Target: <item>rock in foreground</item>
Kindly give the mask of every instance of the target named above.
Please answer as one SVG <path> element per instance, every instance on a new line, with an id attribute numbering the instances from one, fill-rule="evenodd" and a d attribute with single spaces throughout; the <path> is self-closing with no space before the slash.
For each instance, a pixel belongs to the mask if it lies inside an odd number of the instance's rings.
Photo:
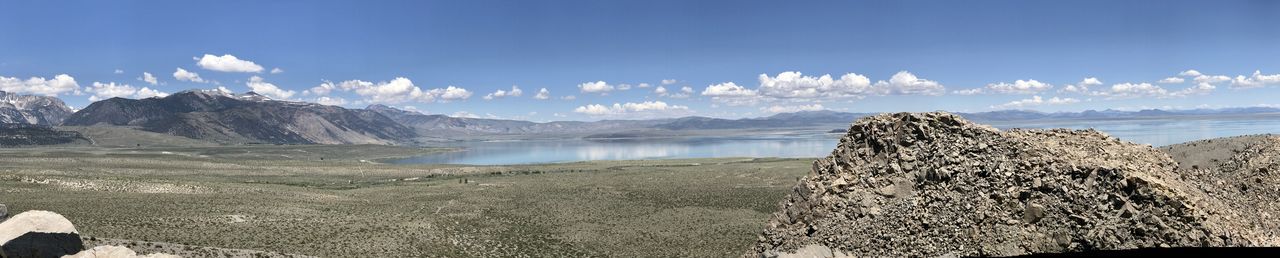
<path id="1" fill-rule="evenodd" d="M 1177 164 L 1167 155 L 1147 146 L 1124 142 L 1093 130 L 1077 131 L 1063 129 L 1002 131 L 972 123 L 949 113 L 897 113 L 864 118 L 855 123 L 830 156 L 814 161 L 812 170 L 785 199 L 748 255 L 769 257 L 823 251 L 822 255 L 867 257 L 906 256 L 999 256 L 1155 247 L 1191 247 L 1276 245 L 1251 231 L 1239 230 L 1246 224 L 1217 216 L 1227 207 L 1189 184 L 1176 172 Z"/>
<path id="2" fill-rule="evenodd" d="M 29 211 L 14 216 L 0 224 L 0 257 L 9 258 L 32 257 L 58 257 L 79 252 L 83 249 L 83 244 L 73 224 L 64 217 L 56 213 L 45 211 Z"/>

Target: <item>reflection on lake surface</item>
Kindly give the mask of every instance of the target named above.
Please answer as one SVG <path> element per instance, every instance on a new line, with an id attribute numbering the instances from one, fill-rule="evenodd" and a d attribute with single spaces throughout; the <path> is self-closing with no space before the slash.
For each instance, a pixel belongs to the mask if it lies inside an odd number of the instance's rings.
<path id="1" fill-rule="evenodd" d="M 443 143 L 435 146 L 464 148 L 462 151 L 400 159 L 390 162 L 405 164 L 462 164 L 485 165 L 548 163 L 603 160 L 663 159 L 684 158 L 745 157 L 819 157 L 828 155 L 838 142 L 838 134 L 814 132 L 755 136 L 662 138 L 624 141 L 551 140 L 463 142 Z M 1043 121 L 1008 123 L 991 123 L 1002 130 L 1012 128 L 1061 128 L 1082 129 L 1093 128 L 1121 139 L 1143 144 L 1159 146 L 1195 140 L 1228 136 L 1280 132 L 1280 119 L 1263 117 L 1267 119 L 1251 118 L 1180 119 L 1061 121 Z"/>

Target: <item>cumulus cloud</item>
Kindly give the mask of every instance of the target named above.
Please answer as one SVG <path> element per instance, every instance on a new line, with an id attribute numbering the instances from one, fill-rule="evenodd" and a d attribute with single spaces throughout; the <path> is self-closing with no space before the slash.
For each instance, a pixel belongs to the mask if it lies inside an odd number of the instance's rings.
<path id="1" fill-rule="evenodd" d="M 466 111 L 459 111 L 455 112 L 450 115 L 451 117 L 468 118 L 481 118 L 480 116 Z"/>
<path id="2" fill-rule="evenodd" d="M 272 74 L 279 74 L 285 72 L 282 69 L 277 67 L 278 68 L 274 68 L 269 72 Z"/>
<path id="3" fill-rule="evenodd" d="M 727 82 L 708 86 L 701 94 L 702 96 L 719 97 L 752 97 L 757 96 L 757 92 L 735 84 L 734 82 Z"/>
<path id="4" fill-rule="evenodd" d="M 50 79 L 42 77 L 31 77 L 25 80 L 15 77 L 8 77 L 0 76 L 0 91 L 4 91 L 14 93 L 50 96 L 56 96 L 63 93 L 72 92 L 76 92 L 81 88 L 73 77 L 66 74 L 59 74 Z"/>
<path id="5" fill-rule="evenodd" d="M 621 84 L 617 85 L 616 89 L 621 91 L 630 90 L 632 87 L 632 85 L 623 83 L 625 84 Z"/>
<path id="6" fill-rule="evenodd" d="M 206 54 L 201 57 L 192 59 L 197 60 L 197 65 L 202 68 L 209 70 L 224 72 L 244 72 L 259 73 L 263 71 L 263 67 L 251 61 L 239 59 L 235 56 L 229 54 L 225 54 L 221 56 L 215 56 L 210 54 Z"/>
<path id="7" fill-rule="evenodd" d="M 991 106 L 991 108 L 996 109 L 1021 108 L 1033 106 L 1050 105 L 1057 105 L 1077 103 L 1081 101 L 1073 98 L 1064 98 L 1054 97 L 1049 99 L 1045 99 L 1040 96 L 1036 95 L 1031 98 L 1027 99 L 1016 100 L 1011 102 L 998 105 Z"/>
<path id="8" fill-rule="evenodd" d="M 1122 83 L 1113 85 L 1109 88 L 1104 90 L 1094 92 L 1093 95 L 1102 96 L 1113 99 L 1120 98 L 1154 97 L 1161 98 L 1169 96 L 1169 92 L 1162 87 L 1148 83 Z"/>
<path id="9" fill-rule="evenodd" d="M 888 82 L 884 81 L 879 81 L 874 85 L 884 94 L 909 95 L 939 95 L 945 92 L 945 87 L 937 82 L 920 78 L 906 71 L 900 71 L 892 76 Z"/>
<path id="10" fill-rule="evenodd" d="M 1202 82 L 1195 85 L 1178 91 L 1172 92 L 1169 95 L 1169 97 L 1183 97 L 1195 95 L 1204 95 L 1210 93 L 1217 87 L 1209 83 L 1204 83 Z"/>
<path id="11" fill-rule="evenodd" d="M 1103 85 L 1103 82 L 1095 77 L 1089 77 L 1084 79 L 1080 82 L 1074 85 L 1068 84 L 1060 91 L 1067 92 L 1083 94 L 1090 94 L 1090 87 L 1099 86 Z"/>
<path id="12" fill-rule="evenodd" d="M 141 77 L 137 78 L 138 80 L 146 82 L 152 85 L 157 85 L 158 83 L 158 79 L 154 76 L 148 72 L 144 72 Z"/>
<path id="13" fill-rule="evenodd" d="M 804 111 L 817 111 L 826 109 L 820 104 L 811 104 L 809 105 L 804 105 L 782 106 L 776 105 L 765 107 L 760 108 L 761 111 L 767 113 L 784 113 Z"/>
<path id="14" fill-rule="evenodd" d="M 176 80 L 183 81 L 187 81 L 201 83 L 207 82 L 202 78 L 200 77 L 198 73 L 188 71 L 184 69 L 180 68 L 176 68 L 176 71 L 172 74 Z"/>
<path id="15" fill-rule="evenodd" d="M 415 85 L 409 78 L 398 77 L 393 80 L 375 83 L 361 80 L 352 80 L 337 82 L 326 81 L 318 86 L 308 89 L 306 93 L 317 95 L 326 95 L 338 90 L 352 92 L 363 97 L 365 102 L 374 103 L 394 104 L 406 102 L 434 102 L 439 101 L 443 102 L 468 99 L 473 94 L 468 90 L 454 86 L 425 90 Z"/>
<path id="16" fill-rule="evenodd" d="M 577 86 L 582 93 L 597 93 L 604 94 L 610 91 L 614 90 L 614 86 L 610 85 L 603 81 L 598 81 L 594 82 L 588 82 L 582 83 Z"/>
<path id="17" fill-rule="evenodd" d="M 314 102 L 324 105 L 328 105 L 339 106 L 344 105 L 348 103 L 345 99 L 338 97 L 321 96 L 316 98 Z"/>
<path id="18" fill-rule="evenodd" d="M 140 89 L 126 84 L 119 84 L 112 82 L 107 83 L 93 82 L 92 86 L 85 89 L 85 91 L 94 94 L 89 97 L 89 101 L 97 101 L 117 97 L 141 99 L 141 98 L 160 97 L 166 96 L 169 94 L 145 87 Z"/>
<path id="19" fill-rule="evenodd" d="M 648 83 L 640 83 L 635 87 L 642 88 L 647 88 L 652 87 L 652 85 Z"/>
<path id="20" fill-rule="evenodd" d="M 754 104 L 762 100 L 758 91 L 749 89 L 745 87 L 737 85 L 733 82 L 725 82 L 723 83 L 711 85 L 702 91 L 701 95 L 711 97 L 714 102 L 726 103 L 730 105 L 745 105 Z"/>
<path id="21" fill-rule="evenodd" d="M 662 85 L 670 85 L 678 83 L 680 81 L 673 79 L 665 79 L 661 80 L 661 82 Z"/>
<path id="22" fill-rule="evenodd" d="M 550 98 L 549 90 L 546 88 L 542 88 L 532 97 L 535 99 L 542 100 L 546 100 Z"/>
<path id="23" fill-rule="evenodd" d="M 870 80 L 865 76 L 853 73 L 846 74 L 837 79 L 828 74 L 817 77 L 806 76 L 799 72 L 787 71 L 772 77 L 762 73 L 758 77 L 760 84 L 758 91 L 761 95 L 776 98 L 809 98 L 830 97 L 834 98 L 851 97 L 857 97 L 874 94 Z"/>
<path id="24" fill-rule="evenodd" d="M 694 92 L 693 88 L 686 86 L 681 87 L 678 91 L 673 92 L 667 89 L 663 86 L 659 86 L 655 89 L 654 93 L 659 96 L 673 98 L 687 98 L 691 96 Z"/>
<path id="25" fill-rule="evenodd" d="M 1179 84 L 1185 82 L 1185 78 L 1175 77 L 1168 77 L 1158 81 L 1158 83 L 1165 84 Z"/>
<path id="26" fill-rule="evenodd" d="M 125 71 L 121 69 L 115 69 L 113 73 L 116 74 L 123 74 Z"/>
<path id="27" fill-rule="evenodd" d="M 1217 83 L 1231 81 L 1231 77 L 1223 75 L 1201 75 L 1193 78 L 1194 81 L 1198 83 Z"/>
<path id="28" fill-rule="evenodd" d="M 502 98 L 510 96 L 511 97 L 517 97 L 522 96 L 523 92 L 518 86 L 513 85 L 510 91 L 502 90 L 498 90 L 483 97 L 483 99 L 487 100 L 491 100 L 497 98 Z"/>
<path id="29" fill-rule="evenodd" d="M 644 116 L 665 115 L 686 113 L 690 110 L 687 106 L 675 105 L 671 105 L 661 101 L 647 101 L 638 103 L 615 103 L 611 106 L 597 104 L 593 104 L 577 107 L 573 112 L 594 116 L 640 115 Z"/>
<path id="30" fill-rule="evenodd" d="M 561 99 L 564 100 L 575 100 L 576 98 L 576 96 L 572 95 L 568 95 L 566 96 L 562 96 Z"/>
<path id="31" fill-rule="evenodd" d="M 246 84 L 253 92 L 276 99 L 288 99 L 293 96 L 296 92 L 292 90 L 284 90 L 271 83 L 264 81 L 263 77 L 255 76 L 251 76 Z"/>
<path id="32" fill-rule="evenodd" d="M 1231 88 L 1236 89 L 1245 89 L 1262 87 L 1272 85 L 1280 85 L 1280 74 L 1263 75 L 1260 70 L 1256 70 L 1251 76 L 1247 77 L 1239 75 L 1232 80 Z"/>
<path id="33" fill-rule="evenodd" d="M 954 91 L 953 93 L 961 95 L 988 94 L 1033 94 L 1045 91 L 1050 89 L 1053 87 L 1051 84 L 1045 83 L 1032 79 L 1028 80 L 1017 80 L 1012 83 L 1002 82 L 989 84 L 982 88 Z"/>
<path id="34" fill-rule="evenodd" d="M 1196 70 L 1192 69 L 1178 73 L 1179 76 L 1190 77 L 1194 77 L 1200 76 L 1204 75 L 1200 72 Z"/>

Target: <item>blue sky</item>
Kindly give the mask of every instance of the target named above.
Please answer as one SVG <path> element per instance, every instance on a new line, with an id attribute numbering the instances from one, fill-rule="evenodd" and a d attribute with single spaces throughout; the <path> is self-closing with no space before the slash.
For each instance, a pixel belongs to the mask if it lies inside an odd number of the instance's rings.
<path id="1" fill-rule="evenodd" d="M 1280 104 L 1280 3 L 1264 1 L 538 1 L 210 1 L 0 1 L 0 86 L 0 90 L 58 96 L 75 107 L 85 107 L 93 100 L 117 96 L 139 98 L 195 88 L 261 92 L 277 98 L 361 107 L 373 103 L 414 108 L 422 112 L 544 121 L 685 116 L 752 117 L 793 110 L 828 109 L 854 112 L 1023 109 L 1058 111 L 1107 109 L 1226 107 Z M 200 81 L 190 76 L 174 76 L 178 68 L 199 75 Z M 142 79 L 144 71 L 155 77 L 155 85 Z M 545 87 L 547 99 L 534 98 Z M 484 98 L 502 89 L 503 96 Z M 515 84 L 521 94 L 509 94 Z M 661 85 L 667 94 L 654 92 Z"/>

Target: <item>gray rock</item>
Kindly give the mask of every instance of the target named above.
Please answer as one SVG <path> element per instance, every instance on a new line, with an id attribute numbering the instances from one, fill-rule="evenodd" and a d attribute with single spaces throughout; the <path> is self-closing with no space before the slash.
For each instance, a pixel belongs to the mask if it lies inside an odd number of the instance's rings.
<path id="1" fill-rule="evenodd" d="M 1029 254 L 1162 247 L 1192 247 L 1280 245 L 1248 224 L 1279 224 L 1280 209 L 1264 209 L 1251 216 L 1229 216 L 1232 205 L 1222 202 L 1204 192 L 1231 192 L 1246 196 L 1280 183 L 1280 177 L 1262 171 L 1277 171 L 1273 160 L 1280 161 L 1280 139 L 1276 139 L 1275 158 L 1248 158 L 1231 164 L 1241 179 L 1218 185 L 1204 178 L 1191 183 L 1170 156 L 1148 146 L 1124 142 L 1094 130 L 1041 129 L 1001 131 L 988 126 L 974 124 L 948 112 L 883 114 L 857 120 L 835 149 L 832 155 L 815 161 L 812 170 L 780 204 L 782 214 L 774 215 L 754 247 L 745 256 L 752 257 L 819 251 L 814 245 L 857 257 L 1009 256 Z M 840 185 L 841 191 L 819 191 L 821 186 Z M 1242 192 L 1239 181 L 1255 184 Z M 1274 203 L 1275 198 L 1256 201 Z"/>
<path id="2" fill-rule="evenodd" d="M 0 224 L 0 257 L 8 258 L 45 257 L 59 257 L 77 253 L 84 249 L 83 243 L 74 226 L 64 217 L 56 213 L 45 211 L 29 211 L 16 215 Z"/>

